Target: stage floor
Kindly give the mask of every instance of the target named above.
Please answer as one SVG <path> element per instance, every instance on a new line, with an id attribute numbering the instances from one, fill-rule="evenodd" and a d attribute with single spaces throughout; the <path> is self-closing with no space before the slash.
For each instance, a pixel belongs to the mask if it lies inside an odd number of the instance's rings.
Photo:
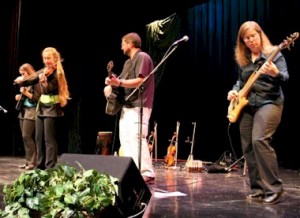
<path id="1" fill-rule="evenodd" d="M 299 205 L 300 199 L 300 177 L 299 170 L 295 170 L 280 168 L 280 176 L 284 183 L 284 188 L 285 192 L 280 203 L 272 205 L 266 205 L 262 203 L 252 202 L 248 202 L 245 198 L 249 191 L 247 172 L 243 168 L 239 166 L 228 172 L 216 171 L 208 172 L 206 166 L 200 170 L 195 172 L 189 172 L 185 167 L 185 162 L 178 162 L 175 167 L 165 167 L 163 161 L 154 161 L 156 172 L 156 178 L 153 184 L 147 184 L 152 194 L 152 196 L 142 216 L 146 218 L 191 217 L 264 217 L 281 218 L 286 217 L 291 218 L 296 217 L 300 217 L 300 209 Z M 25 161 L 22 157 L 0 157 L 0 185 L 1 189 L 0 196 L 0 208 L 4 208 L 2 187 L 3 189 L 3 184 L 11 184 L 24 170 L 17 167 Z"/>

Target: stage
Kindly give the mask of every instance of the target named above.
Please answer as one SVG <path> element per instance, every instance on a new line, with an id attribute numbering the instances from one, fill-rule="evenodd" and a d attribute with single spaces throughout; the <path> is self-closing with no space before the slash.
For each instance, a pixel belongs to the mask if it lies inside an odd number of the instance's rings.
<path id="1" fill-rule="evenodd" d="M 154 218 L 159 217 L 164 218 L 173 217 L 270 217 L 274 218 L 293 217 L 300 217 L 300 209 L 299 205 L 300 199 L 300 179 L 299 170 L 295 170 L 280 168 L 280 176 L 284 183 L 284 188 L 285 192 L 280 202 L 273 205 L 266 205 L 262 203 L 254 202 L 247 202 L 246 197 L 249 191 L 247 172 L 242 166 L 240 162 L 230 170 L 220 170 L 208 171 L 212 165 L 210 164 L 205 164 L 198 170 L 189 170 L 184 161 L 177 162 L 176 166 L 166 167 L 162 159 L 154 161 L 156 172 L 156 180 L 151 184 L 147 184 L 152 194 L 150 199 L 143 212 L 143 217 L 148 218 Z M 17 167 L 25 162 L 23 157 L 0 157 L 0 162 L 1 166 L 0 171 L 1 200 L 0 205 L 2 210 L 4 208 L 2 188 L 4 184 L 11 184 L 24 170 Z"/>

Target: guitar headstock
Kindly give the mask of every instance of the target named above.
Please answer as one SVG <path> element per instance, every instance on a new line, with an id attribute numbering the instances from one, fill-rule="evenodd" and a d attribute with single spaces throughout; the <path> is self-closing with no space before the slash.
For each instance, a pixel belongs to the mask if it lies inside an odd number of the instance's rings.
<path id="1" fill-rule="evenodd" d="M 108 76 L 111 77 L 112 73 L 112 69 L 114 66 L 114 64 L 112 60 L 108 62 L 107 66 Z"/>
<path id="2" fill-rule="evenodd" d="M 294 45 L 295 40 L 299 37 L 299 32 L 296 32 L 292 34 L 288 37 L 286 37 L 286 39 L 278 46 L 282 49 L 287 48 L 290 50 L 290 45 Z"/>

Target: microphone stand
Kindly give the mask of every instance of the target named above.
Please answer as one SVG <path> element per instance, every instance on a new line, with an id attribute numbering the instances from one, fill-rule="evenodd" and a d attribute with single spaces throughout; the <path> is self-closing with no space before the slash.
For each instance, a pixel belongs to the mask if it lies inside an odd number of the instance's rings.
<path id="1" fill-rule="evenodd" d="M 7 110 L 5 109 L 0 105 L 0 111 L 4 111 L 2 112 L 7 113 Z"/>
<path id="2" fill-rule="evenodd" d="M 139 91 L 140 103 L 140 110 L 139 114 L 140 119 L 139 126 L 139 148 L 138 159 L 139 169 L 141 172 L 141 160 L 142 142 L 142 137 L 143 111 L 143 89 L 142 85 L 148 80 L 151 75 L 155 73 L 160 66 L 162 64 L 163 64 L 166 59 L 177 49 L 178 45 L 179 44 L 172 44 L 167 51 L 162 59 L 152 71 L 151 73 L 146 76 L 140 84 L 134 89 L 130 95 L 125 98 L 125 102 L 126 101 L 133 95 L 138 91 Z"/>

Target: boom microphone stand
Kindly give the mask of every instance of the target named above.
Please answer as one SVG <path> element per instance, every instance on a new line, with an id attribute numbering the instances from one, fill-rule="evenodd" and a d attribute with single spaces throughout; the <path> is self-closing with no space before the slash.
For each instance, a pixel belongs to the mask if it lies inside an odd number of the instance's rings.
<path id="1" fill-rule="evenodd" d="M 3 111 L 5 113 L 9 112 L 0 105 L 0 111 Z"/>
<path id="2" fill-rule="evenodd" d="M 186 36 L 185 35 L 182 39 L 178 40 L 171 45 L 167 51 L 162 59 L 152 71 L 151 73 L 146 76 L 143 80 L 132 92 L 125 100 L 126 101 L 133 95 L 138 91 L 139 91 L 139 95 L 141 104 L 140 108 L 140 112 L 139 133 L 139 153 L 138 158 L 139 168 L 141 171 L 141 159 L 142 141 L 142 133 L 143 115 L 143 86 L 142 86 L 149 78 L 151 76 L 155 73 L 162 63 L 164 63 L 167 58 L 177 49 L 179 42 L 188 40 L 188 37 Z"/>

